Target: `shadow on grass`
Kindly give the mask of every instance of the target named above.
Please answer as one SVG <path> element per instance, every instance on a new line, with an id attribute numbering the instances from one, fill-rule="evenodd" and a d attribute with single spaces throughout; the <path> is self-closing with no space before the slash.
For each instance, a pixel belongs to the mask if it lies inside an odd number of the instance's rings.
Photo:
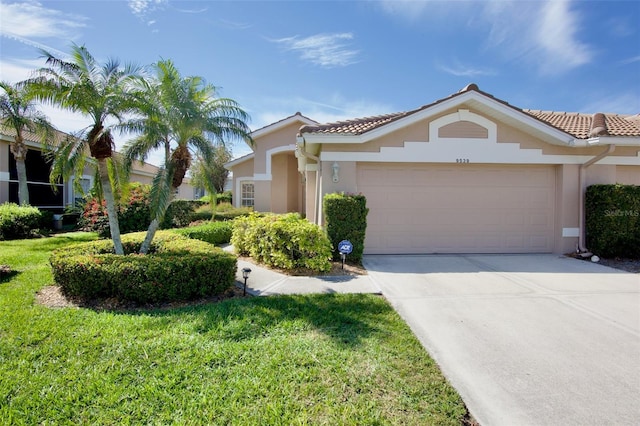
<path id="1" fill-rule="evenodd" d="M 14 277 L 20 273 L 20 271 L 13 270 L 4 268 L 5 265 L 0 265 L 0 284 L 5 283 L 9 281 Z"/>
<path id="2" fill-rule="evenodd" d="M 310 329 L 325 335 L 340 346 L 358 346 L 364 338 L 374 334 L 383 333 L 393 310 L 389 304 L 379 296 L 354 294 L 323 294 L 319 295 L 274 296 L 230 299 L 219 303 L 178 309 L 149 311 L 118 312 L 123 315 L 144 315 L 163 319 L 158 322 L 158 327 L 165 327 L 174 322 L 191 322 L 194 326 L 194 332 L 201 334 L 211 334 L 212 338 L 233 341 L 239 341 L 267 336 L 273 333 L 280 334 L 284 333 L 291 334 Z"/>

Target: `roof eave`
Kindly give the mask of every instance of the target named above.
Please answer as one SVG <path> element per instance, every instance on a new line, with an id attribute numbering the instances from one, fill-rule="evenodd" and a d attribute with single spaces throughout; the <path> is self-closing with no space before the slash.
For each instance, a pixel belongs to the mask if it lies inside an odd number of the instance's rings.
<path id="1" fill-rule="evenodd" d="M 233 160 L 224 164 L 225 169 L 229 170 L 231 171 L 233 167 L 234 167 L 249 160 L 251 160 L 255 157 L 255 153 L 251 153 L 241 157 Z"/>

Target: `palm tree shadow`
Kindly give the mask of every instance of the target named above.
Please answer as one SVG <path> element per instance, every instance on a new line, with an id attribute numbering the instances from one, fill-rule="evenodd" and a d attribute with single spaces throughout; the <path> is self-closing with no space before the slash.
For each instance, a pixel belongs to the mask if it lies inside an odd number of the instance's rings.
<path id="1" fill-rule="evenodd" d="M 4 265 L 0 265 L 0 284 L 5 283 L 9 281 L 20 273 L 20 271 L 19 271 L 8 269 L 3 268 Z"/>
<path id="2" fill-rule="evenodd" d="M 373 295 L 324 293 L 316 295 L 275 296 L 232 299 L 214 304 L 168 310 L 126 312 L 130 315 L 142 314 L 164 319 L 156 324 L 160 328 L 176 321 L 183 323 L 187 320 L 193 324 L 193 332 L 200 334 L 209 334 L 213 339 L 237 342 L 263 336 L 287 332 L 293 334 L 307 330 L 312 330 L 326 336 L 339 346 L 352 347 L 360 345 L 364 339 L 373 335 L 384 333 L 387 328 L 388 313 L 393 310 L 389 304 Z"/>

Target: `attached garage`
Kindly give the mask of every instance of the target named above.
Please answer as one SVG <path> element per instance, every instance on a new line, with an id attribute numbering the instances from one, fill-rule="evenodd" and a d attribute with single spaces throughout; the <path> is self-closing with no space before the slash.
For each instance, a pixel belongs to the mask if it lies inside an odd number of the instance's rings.
<path id="1" fill-rule="evenodd" d="M 357 189 L 367 197 L 369 212 L 366 239 L 366 254 L 416 253 L 521 253 L 552 252 L 554 237 L 554 212 L 556 180 L 555 166 L 545 165 L 482 165 L 460 164 L 386 163 L 363 163 L 357 163 Z"/>

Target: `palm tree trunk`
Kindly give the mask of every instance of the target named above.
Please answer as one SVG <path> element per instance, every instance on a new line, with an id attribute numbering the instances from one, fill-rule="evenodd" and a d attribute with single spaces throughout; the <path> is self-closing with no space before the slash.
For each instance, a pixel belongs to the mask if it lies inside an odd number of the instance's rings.
<path id="1" fill-rule="evenodd" d="M 144 240 L 141 246 L 139 253 L 142 254 L 148 254 L 152 242 L 154 238 L 156 233 L 160 226 L 160 222 L 161 218 L 154 218 L 151 222 L 149 226 Z M 175 188 L 171 188 L 171 194 L 167 205 L 170 205 L 174 198 Z"/>
<path id="2" fill-rule="evenodd" d="M 18 182 L 18 199 L 20 205 L 28 205 L 30 201 L 29 196 L 27 181 L 26 166 L 25 161 L 28 150 L 20 134 L 15 137 L 15 142 L 10 145 L 11 152 L 15 158 Z"/>
<path id="3" fill-rule="evenodd" d="M 151 222 L 149 226 L 144 240 L 141 246 L 139 253 L 142 254 L 148 254 L 152 241 L 160 225 L 160 221 L 155 217 Z"/>
<path id="4" fill-rule="evenodd" d="M 106 158 L 97 159 L 98 165 L 98 170 L 102 187 L 104 198 L 106 202 L 107 213 L 109 221 L 109 225 L 112 239 L 114 245 L 115 253 L 119 255 L 124 255 L 124 252 L 121 239 L 117 213 L 116 205 L 109 175 Z"/>
<path id="5" fill-rule="evenodd" d="M 25 161 L 24 157 L 20 158 L 17 157 L 15 158 L 17 174 L 18 182 L 18 199 L 20 205 L 29 205 L 30 202 L 27 181 L 26 168 Z"/>

